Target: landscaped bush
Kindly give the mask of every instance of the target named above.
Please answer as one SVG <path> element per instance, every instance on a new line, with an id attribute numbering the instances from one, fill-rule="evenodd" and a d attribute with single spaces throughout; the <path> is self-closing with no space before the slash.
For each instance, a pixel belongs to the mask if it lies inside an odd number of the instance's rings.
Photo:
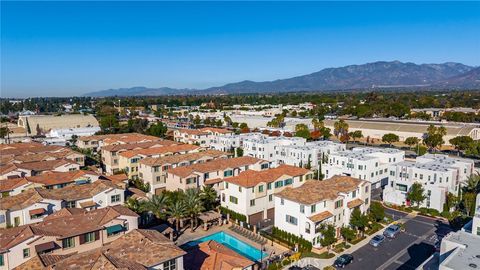
<path id="1" fill-rule="evenodd" d="M 373 223 L 369 226 L 371 227 L 365 232 L 369 235 L 370 235 L 380 230 L 381 228 L 382 230 L 382 225 L 378 223 Z"/>
<path id="2" fill-rule="evenodd" d="M 230 219 L 244 222 L 245 223 L 247 219 L 245 215 L 241 214 L 231 210 L 221 206 L 219 207 L 221 212 L 221 213 L 225 215 L 229 214 L 230 218 Z"/>
<path id="3" fill-rule="evenodd" d="M 353 245 L 354 245 L 358 243 L 364 239 L 366 238 L 364 237 L 360 237 L 351 241 L 349 242 Z"/>
<path id="4" fill-rule="evenodd" d="M 308 241 L 291 233 L 281 230 L 276 227 L 272 227 L 272 237 L 286 243 L 287 244 L 292 247 L 296 244 L 298 244 L 299 251 L 302 252 L 307 251 L 311 251 L 312 247 L 312 244 Z"/>

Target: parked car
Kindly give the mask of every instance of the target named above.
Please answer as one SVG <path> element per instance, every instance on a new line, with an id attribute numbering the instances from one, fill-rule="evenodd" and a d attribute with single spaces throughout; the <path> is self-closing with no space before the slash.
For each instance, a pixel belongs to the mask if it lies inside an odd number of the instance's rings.
<path id="1" fill-rule="evenodd" d="M 397 234 L 399 234 L 401 229 L 400 226 L 396 225 L 389 225 L 391 226 L 387 227 L 383 233 L 384 236 L 390 238 L 395 238 Z"/>
<path id="2" fill-rule="evenodd" d="M 376 235 L 370 240 L 369 244 L 375 247 L 377 247 L 385 240 L 385 236 L 381 235 Z"/>
<path id="3" fill-rule="evenodd" d="M 353 256 L 350 254 L 344 254 L 340 256 L 334 261 L 334 266 L 337 267 L 344 268 L 344 267 L 352 262 L 353 262 Z"/>

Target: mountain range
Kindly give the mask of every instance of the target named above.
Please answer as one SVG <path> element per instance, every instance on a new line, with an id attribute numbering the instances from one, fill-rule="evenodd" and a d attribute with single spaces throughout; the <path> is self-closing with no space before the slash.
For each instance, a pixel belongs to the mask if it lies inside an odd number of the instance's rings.
<path id="1" fill-rule="evenodd" d="M 371 63 L 334 68 L 328 68 L 309 74 L 290 78 L 271 81 L 256 82 L 248 80 L 205 89 L 178 89 L 166 87 L 156 88 L 139 87 L 111 89 L 87 93 L 83 96 L 101 97 L 114 96 L 149 96 L 172 95 L 201 95 L 255 93 L 297 92 L 301 91 L 312 92 L 317 91 L 354 90 L 399 88 L 406 89 L 465 89 L 480 88 L 480 67 L 473 67 L 459 63 L 449 62 L 441 64 L 425 64 L 405 63 L 398 61 L 380 61 Z"/>

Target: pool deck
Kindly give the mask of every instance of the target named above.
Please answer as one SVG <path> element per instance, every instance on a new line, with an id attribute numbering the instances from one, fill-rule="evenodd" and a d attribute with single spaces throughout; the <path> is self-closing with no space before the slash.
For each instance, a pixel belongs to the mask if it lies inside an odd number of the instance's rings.
<path id="1" fill-rule="evenodd" d="M 227 225 L 217 226 L 212 227 L 205 231 L 199 227 L 193 232 L 188 228 L 181 234 L 175 242 L 176 246 L 180 246 L 188 242 L 210 235 L 219 232 L 223 231 L 248 244 L 260 250 L 263 247 L 258 243 L 254 242 L 228 229 L 232 225 L 228 224 Z M 288 250 L 288 249 L 282 246 L 272 242 L 268 240 L 268 243 L 263 246 L 264 252 L 270 255 L 273 254 L 280 254 Z M 265 258 L 263 259 L 268 259 L 268 256 Z"/>

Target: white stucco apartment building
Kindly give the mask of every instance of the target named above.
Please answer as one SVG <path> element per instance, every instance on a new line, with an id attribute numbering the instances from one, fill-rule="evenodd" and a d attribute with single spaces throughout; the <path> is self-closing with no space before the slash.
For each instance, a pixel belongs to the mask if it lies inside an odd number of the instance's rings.
<path id="1" fill-rule="evenodd" d="M 249 224 L 256 225 L 265 219 L 269 219 L 273 220 L 275 218 L 274 201 L 274 195 L 279 192 L 288 187 L 298 187 L 304 182 L 312 178 L 314 174 L 309 170 L 288 165 L 281 165 L 281 166 L 262 171 L 257 171 L 251 170 L 245 171 L 234 177 L 224 179 L 224 187 L 221 191 L 221 206 L 246 216 Z"/>
<path id="2" fill-rule="evenodd" d="M 303 145 L 282 145 L 276 146 L 275 157 L 275 164 L 286 164 L 294 166 L 303 167 L 309 164 L 312 170 L 318 170 L 319 167 L 323 160 L 327 160 L 330 154 L 331 154 L 347 150 L 345 144 L 337 143 L 330 141 L 316 141 L 312 142 L 307 142 Z"/>
<path id="3" fill-rule="evenodd" d="M 378 188 L 387 184 L 389 176 L 388 169 L 389 165 L 404 161 L 405 152 L 397 149 L 384 148 L 360 147 L 355 149 L 330 154 L 328 162 L 323 168 L 325 173 L 325 177 L 329 178 L 335 175 L 340 175 L 349 176 L 368 181 L 370 182 L 373 188 Z"/>
<path id="4" fill-rule="evenodd" d="M 383 200 L 388 203 L 399 205 L 411 205 L 406 197 L 412 186 L 416 182 L 422 184 L 425 191 L 426 199 L 420 206 L 435 209 L 442 212 L 448 193 L 457 195 L 460 188 L 467 180 L 469 176 L 473 173 L 474 165 L 474 160 L 459 158 L 454 158 L 443 155 L 426 154 L 417 158 L 415 162 L 411 161 L 405 161 L 389 166 L 389 182 L 383 192 Z"/>
<path id="5" fill-rule="evenodd" d="M 335 226 L 337 236 L 339 236 L 341 227 L 345 226 L 349 226 L 351 214 L 356 207 L 363 213 L 369 209 L 371 201 L 371 186 L 369 182 L 346 176 L 336 176 L 322 181 L 311 180 L 306 182 L 299 187 L 288 188 L 280 192 L 275 195 L 275 227 L 294 234 L 311 242 L 314 247 L 321 247 L 320 240 L 322 236 L 319 229 L 322 224 L 331 224 Z"/>

